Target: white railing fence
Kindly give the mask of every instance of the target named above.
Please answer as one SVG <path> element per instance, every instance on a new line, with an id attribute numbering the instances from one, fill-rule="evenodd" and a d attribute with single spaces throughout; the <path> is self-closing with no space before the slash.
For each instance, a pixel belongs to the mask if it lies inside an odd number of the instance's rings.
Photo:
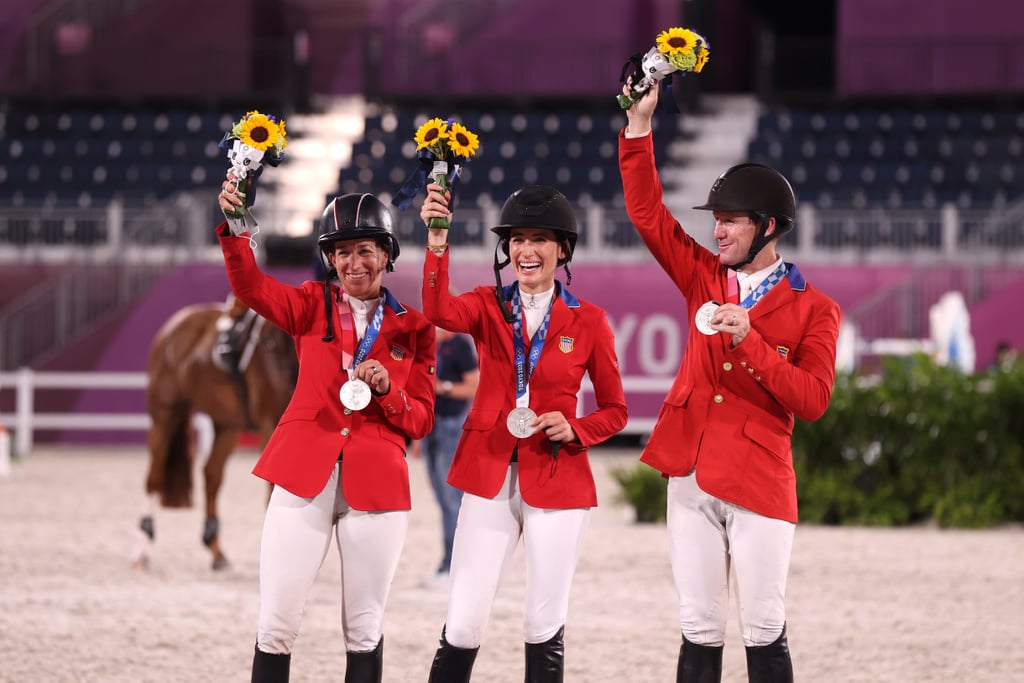
<path id="1" fill-rule="evenodd" d="M 34 432 L 38 430 L 69 429 L 94 430 L 149 430 L 150 420 L 145 410 L 144 400 L 140 399 L 140 413 L 37 412 L 34 408 L 37 389 L 145 389 L 147 385 L 147 373 L 118 372 L 114 373 L 82 372 L 37 372 L 25 367 L 15 372 L 0 373 L 0 393 L 13 387 L 15 395 L 15 412 L 11 414 L 0 413 L 0 422 L 14 431 L 14 444 L 17 452 L 24 458 L 31 453 L 34 441 Z"/>
<path id="2" fill-rule="evenodd" d="M 147 431 L 151 425 L 142 391 L 147 387 L 147 374 L 142 372 L 45 372 L 24 368 L 14 372 L 0 372 L 0 395 L 14 390 L 14 413 L 0 413 L 0 422 L 13 432 L 16 451 L 20 457 L 29 457 L 34 447 L 34 435 L 36 431 L 57 429 Z M 91 412 L 41 412 L 36 410 L 36 391 L 45 389 L 136 389 L 140 391 L 139 412 L 125 413 Z M 671 385 L 672 377 L 657 378 L 653 377 L 634 376 L 623 378 L 623 386 L 628 398 L 629 394 L 656 394 L 663 397 Z M 657 413 L 650 415 L 631 415 L 623 434 L 643 435 L 651 432 Z M 193 421 L 200 432 L 200 442 L 209 438 L 201 432 L 210 428 L 207 421 Z M 582 410 L 584 394 L 592 392 L 590 381 L 585 381 L 580 392 L 579 405 Z"/>

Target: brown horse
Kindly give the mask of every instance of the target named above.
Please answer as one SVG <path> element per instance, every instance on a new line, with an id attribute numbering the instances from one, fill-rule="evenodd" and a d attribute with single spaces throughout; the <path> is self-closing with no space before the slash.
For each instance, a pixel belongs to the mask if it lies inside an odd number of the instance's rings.
<path id="1" fill-rule="evenodd" d="M 254 430 L 260 435 L 260 447 L 264 447 L 291 397 L 299 371 L 293 343 L 286 333 L 248 310 L 243 314 L 251 317 L 240 339 L 237 369 L 225 365 L 217 354 L 218 320 L 227 311 L 224 304 L 198 304 L 181 309 L 162 326 L 151 345 L 148 368 L 147 402 L 151 423 L 148 441 L 150 458 L 146 486 L 150 508 L 140 521 L 140 542 L 134 554 L 134 566 L 147 568 L 154 535 L 153 513 L 156 507 L 190 507 L 194 458 L 192 419 L 195 413 L 206 414 L 213 426 L 212 442 L 203 468 L 206 514 L 202 539 L 213 555 L 213 569 L 223 569 L 229 565 L 220 545 L 217 500 L 227 459 L 234 450 L 243 431 Z"/>

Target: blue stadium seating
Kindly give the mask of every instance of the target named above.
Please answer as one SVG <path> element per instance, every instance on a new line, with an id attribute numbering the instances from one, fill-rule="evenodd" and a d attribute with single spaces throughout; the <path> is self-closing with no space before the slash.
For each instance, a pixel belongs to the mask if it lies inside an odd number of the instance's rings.
<path id="1" fill-rule="evenodd" d="M 67 105 L 5 102 L 0 123 L 0 194 L 14 202 L 38 200 L 75 202 L 83 204 L 106 201 L 116 196 L 140 200 L 161 199 L 181 190 L 206 189 L 227 169 L 225 153 L 217 146 L 225 131 L 244 112 L 212 107 L 135 108 L 81 104 Z"/>
<path id="2" fill-rule="evenodd" d="M 918 109 L 865 106 L 843 110 L 832 108 L 780 107 L 761 115 L 747 153 L 751 160 L 776 167 L 790 178 L 799 199 L 823 206 L 885 206 L 890 208 L 932 206 L 949 200 L 964 208 L 981 207 L 1024 195 L 1024 177 L 1016 171 L 1024 151 L 1024 115 L 1011 111 L 991 111 L 978 105 L 959 104 Z"/>
<path id="3" fill-rule="evenodd" d="M 604 202 L 621 201 L 622 189 L 618 170 L 616 134 L 625 124 L 625 116 L 613 106 L 594 107 L 592 103 L 580 102 L 553 105 L 526 112 L 477 108 L 461 112 L 457 119 L 480 137 L 481 149 L 465 166 L 459 193 L 460 201 L 474 203 L 485 197 L 500 205 L 514 189 L 528 183 L 549 184 L 559 188 L 574 204 L 588 200 Z M 366 118 L 363 138 L 354 144 L 350 167 L 339 169 L 338 182 L 340 192 L 381 191 L 380 182 L 397 189 L 415 166 L 415 146 L 410 142 L 418 127 L 430 117 L 445 115 L 414 106 L 396 106 L 383 113 L 376 113 Z M 654 137 L 660 158 L 667 158 L 667 148 L 675 136 L 666 134 Z M 388 119 L 398 122 L 393 129 L 384 130 Z"/>

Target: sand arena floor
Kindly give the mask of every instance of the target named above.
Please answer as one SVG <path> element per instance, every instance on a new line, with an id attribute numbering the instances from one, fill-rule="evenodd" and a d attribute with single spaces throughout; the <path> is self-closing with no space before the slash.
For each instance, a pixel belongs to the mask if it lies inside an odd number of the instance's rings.
<path id="1" fill-rule="evenodd" d="M 210 569 L 210 555 L 200 543 L 202 510 L 161 510 L 157 514 L 155 555 L 149 572 L 131 569 L 130 557 L 142 508 L 146 456 L 141 448 L 113 448 L 39 449 L 0 484 L 0 682 L 248 682 L 258 605 L 258 550 L 265 486 L 249 473 L 256 454 L 244 450 L 230 459 L 221 500 L 222 542 L 233 567 L 217 574 Z M 797 681 L 823 682 L 1024 681 L 1024 528 L 1014 527 L 982 531 L 950 531 L 931 528 L 895 529 L 831 528 L 802 525 L 797 529 L 788 594 L 789 632 Z M 602 503 L 594 512 L 574 586 L 566 635 L 566 680 L 580 683 L 673 681 L 679 636 L 664 526 L 633 524 L 630 510 L 616 502 L 610 468 L 635 463 L 638 451 L 600 448 L 592 457 Z M 439 516 L 420 460 L 410 459 L 414 506 L 407 543 L 385 615 L 385 682 L 425 681 L 445 612 L 446 594 L 420 585 L 439 559 Z M 345 659 L 340 630 L 338 560 L 333 547 L 308 602 L 302 629 L 293 654 L 292 681 L 342 681 Z M 491 621 L 476 665 L 474 680 L 501 683 L 523 680 L 522 611 L 524 576 L 521 550 L 493 605 Z M 746 681 L 743 649 L 733 620 L 725 653 L 725 681 Z"/>

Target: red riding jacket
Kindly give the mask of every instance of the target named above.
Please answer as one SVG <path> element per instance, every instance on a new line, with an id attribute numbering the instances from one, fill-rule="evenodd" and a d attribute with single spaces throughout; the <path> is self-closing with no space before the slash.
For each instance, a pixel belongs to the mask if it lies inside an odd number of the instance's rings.
<path id="1" fill-rule="evenodd" d="M 335 340 L 322 342 L 326 324 L 323 282 L 306 281 L 299 287 L 290 287 L 261 272 L 256 263 L 248 239 L 224 235 L 224 224 L 217 230 L 232 290 L 244 303 L 292 336 L 298 357 L 299 376 L 293 396 L 253 470 L 254 474 L 305 498 L 321 492 L 342 452 L 342 482 L 345 499 L 355 509 L 373 511 L 411 509 L 408 469 L 405 459 L 406 438 L 421 439 L 433 428 L 434 412 L 435 329 L 421 313 L 403 306 L 384 288 L 385 310 L 380 332 L 367 357 L 378 361 L 388 369 L 391 387 L 388 394 L 374 398 L 364 410 L 353 412 L 340 404 L 339 389 L 348 378 L 342 367 L 342 330 L 335 305 Z M 338 288 L 332 284 L 332 295 L 338 295 Z"/>
<path id="2" fill-rule="evenodd" d="M 740 344 L 732 348 L 730 334 L 703 335 L 691 324 L 684 358 L 640 460 L 667 475 L 680 476 L 695 471 L 701 490 L 769 517 L 797 522 L 797 503 L 791 444 L 794 416 L 811 421 L 825 414 L 833 388 L 840 309 L 834 301 L 808 284 L 795 266 L 789 264 L 789 273 L 749 310 L 751 331 Z M 650 135 L 630 139 L 620 132 L 619 157 L 628 215 L 649 249 L 685 298 L 690 321 L 699 307 L 708 301 L 727 302 L 728 272 L 716 255 L 693 240 L 665 208 Z"/>
<path id="3" fill-rule="evenodd" d="M 559 410 L 568 419 L 580 442 L 563 444 L 554 462 L 551 443 L 541 431 L 519 440 L 506 428 L 506 418 L 516 404 L 512 325 L 505 320 L 497 302 L 494 287 L 479 287 L 458 297 L 449 296 L 448 250 L 442 256 L 426 251 L 422 299 L 425 315 L 438 326 L 456 332 L 468 333 L 474 338 L 479 356 L 480 380 L 449 473 L 448 482 L 462 491 L 492 499 L 502 486 L 513 451 L 518 443 L 519 485 L 523 501 L 537 508 L 593 507 L 597 504 L 595 484 L 587 456 L 588 447 L 606 440 L 626 426 L 627 412 L 612 332 L 602 308 L 578 300 L 557 282 L 546 341 L 529 383 L 530 407 L 537 414 Z M 579 390 L 585 371 L 592 381 L 598 409 L 586 416 L 576 417 Z"/>

